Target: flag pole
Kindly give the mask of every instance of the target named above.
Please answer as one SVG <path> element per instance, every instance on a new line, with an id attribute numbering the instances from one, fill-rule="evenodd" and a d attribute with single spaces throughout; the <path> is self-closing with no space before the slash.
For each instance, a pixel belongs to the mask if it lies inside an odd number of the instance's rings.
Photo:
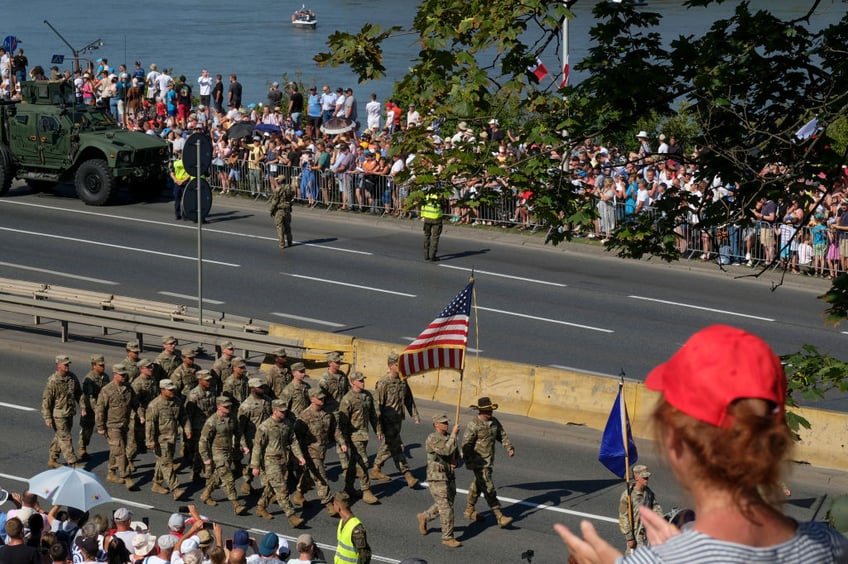
<path id="1" fill-rule="evenodd" d="M 627 430 L 627 423 L 625 415 L 626 411 L 626 404 L 623 391 L 625 373 L 622 367 L 619 377 L 620 415 L 623 439 L 625 462 L 625 480 L 627 495 L 627 515 L 629 523 L 629 529 L 631 534 L 635 540 L 634 520 L 634 512 L 632 502 L 632 489 L 630 473 L 629 448 Z"/>
<path id="2" fill-rule="evenodd" d="M 459 418 L 462 394 L 463 383 L 467 352 L 467 343 L 465 349 L 462 359 L 462 364 L 459 371 L 460 373 L 458 397 L 457 401 L 455 417 L 455 425 L 459 425 Z M 472 309 L 474 312 L 475 339 L 478 339 L 477 307 L 476 306 L 476 288 L 472 288 Z M 472 269 L 472 275 L 470 276 L 469 283 L 474 283 L 473 268 Z M 479 345 L 474 347 L 479 351 Z"/>

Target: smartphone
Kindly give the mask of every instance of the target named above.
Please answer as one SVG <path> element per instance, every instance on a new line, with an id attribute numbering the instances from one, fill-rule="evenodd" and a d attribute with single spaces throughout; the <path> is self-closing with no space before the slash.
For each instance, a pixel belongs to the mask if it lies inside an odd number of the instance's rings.
<path id="1" fill-rule="evenodd" d="M 226 539 L 225 544 L 225 546 L 228 551 L 232 551 L 233 549 L 233 540 L 231 539 Z"/>
<path id="2" fill-rule="evenodd" d="M 212 529 L 213 531 L 214 526 L 213 522 L 207 521 L 205 521 L 203 525 L 203 528 L 211 531 Z"/>
<path id="3" fill-rule="evenodd" d="M 189 513 L 189 507 L 186 505 L 182 505 L 178 507 L 177 511 L 180 513 Z"/>
<path id="4" fill-rule="evenodd" d="M 149 517 L 145 517 L 142 517 L 142 522 L 144 523 L 148 530 L 149 532 Z"/>

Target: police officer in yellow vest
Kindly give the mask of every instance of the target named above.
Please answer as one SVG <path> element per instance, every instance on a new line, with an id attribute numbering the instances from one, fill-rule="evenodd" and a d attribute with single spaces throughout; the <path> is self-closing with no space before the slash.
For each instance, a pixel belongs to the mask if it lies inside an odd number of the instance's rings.
<path id="1" fill-rule="evenodd" d="M 170 174 L 173 184 L 173 191 L 175 211 L 175 218 L 178 220 L 182 219 L 181 206 L 181 201 L 184 188 L 192 178 L 186 170 L 183 163 L 181 150 L 176 150 L 174 154 L 175 159 L 173 163 L 173 169 Z"/>
<path id="2" fill-rule="evenodd" d="M 339 514 L 340 520 L 337 532 L 337 544 L 334 564 L 367 564 L 371 562 L 372 552 L 367 540 L 366 532 L 363 523 L 350 512 L 350 496 L 344 492 L 337 492 L 334 496 L 334 508 Z"/>
<path id="3" fill-rule="evenodd" d="M 421 215 L 424 220 L 424 240 L 425 260 L 438 261 L 438 251 L 439 239 L 442 231 L 443 219 L 443 214 L 441 204 L 441 198 L 434 187 L 424 196 L 421 208 Z"/>

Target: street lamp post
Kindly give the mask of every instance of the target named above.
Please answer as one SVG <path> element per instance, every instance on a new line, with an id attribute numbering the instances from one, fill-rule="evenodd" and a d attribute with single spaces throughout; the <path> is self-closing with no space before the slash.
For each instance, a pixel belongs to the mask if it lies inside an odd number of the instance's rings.
<path id="1" fill-rule="evenodd" d="M 79 57 L 80 53 L 84 54 L 97 49 L 103 46 L 104 42 L 99 38 L 78 50 L 73 47 L 45 18 L 44 23 L 69 47 L 73 54 L 75 62 L 75 71 L 80 71 Z"/>

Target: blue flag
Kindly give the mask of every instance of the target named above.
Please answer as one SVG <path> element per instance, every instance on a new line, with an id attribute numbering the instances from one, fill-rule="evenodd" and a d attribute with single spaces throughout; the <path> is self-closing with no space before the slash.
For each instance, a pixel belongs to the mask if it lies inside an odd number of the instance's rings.
<path id="1" fill-rule="evenodd" d="M 603 433 L 598 459 L 603 465 L 620 478 L 625 478 L 627 464 L 634 464 L 638 458 L 637 450 L 632 437 L 630 424 L 625 403 L 622 397 L 623 382 L 619 384 L 619 390 L 611 411 Z"/>

